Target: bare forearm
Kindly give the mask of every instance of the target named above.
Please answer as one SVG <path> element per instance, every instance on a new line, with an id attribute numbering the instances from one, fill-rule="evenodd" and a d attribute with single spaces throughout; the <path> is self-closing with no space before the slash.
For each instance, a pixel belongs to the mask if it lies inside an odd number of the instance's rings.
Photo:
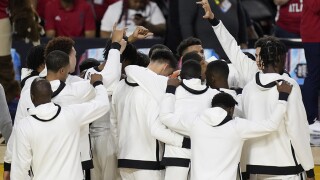
<path id="1" fill-rule="evenodd" d="M 94 38 L 96 33 L 95 34 L 95 30 L 91 30 L 89 31 L 85 31 L 85 37 L 88 38 Z"/>
<path id="2" fill-rule="evenodd" d="M 111 36 L 111 32 L 107 31 L 100 31 L 100 37 L 103 38 L 110 38 Z"/>
<path id="3" fill-rule="evenodd" d="M 153 33 L 158 36 L 160 36 L 164 35 L 164 34 L 166 30 L 166 26 L 165 24 L 161 24 L 155 25 L 149 22 L 146 22 L 144 26 L 146 28 Z"/>

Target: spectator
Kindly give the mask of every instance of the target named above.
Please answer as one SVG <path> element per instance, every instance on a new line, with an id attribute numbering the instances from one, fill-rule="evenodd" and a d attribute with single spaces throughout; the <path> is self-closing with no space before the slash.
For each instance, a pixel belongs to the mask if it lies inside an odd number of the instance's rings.
<path id="1" fill-rule="evenodd" d="M 303 90 L 303 99 L 307 114 L 307 116 L 310 126 L 311 133 L 320 134 L 320 127 L 318 107 L 319 107 L 318 94 L 320 87 L 320 33 L 320 0 L 304 0 L 303 3 L 303 10 L 301 20 L 301 35 L 306 57 L 308 73 L 304 83 Z"/>
<path id="2" fill-rule="evenodd" d="M 104 15 L 104 14 L 110 5 L 120 0 L 92 0 L 92 2 L 95 14 L 96 20 L 97 21 L 99 21 L 99 25 L 101 21 Z"/>
<path id="3" fill-rule="evenodd" d="M 101 21 L 105 12 L 111 4 L 112 4 L 118 1 L 119 0 L 91 0 L 87 1 L 90 2 L 92 4 L 94 11 L 96 27 L 96 37 L 100 37 L 100 31 Z"/>
<path id="4" fill-rule="evenodd" d="M 195 6 L 196 1 L 184 0 L 179 0 L 179 8 L 180 26 L 183 40 L 184 39 L 191 36 L 199 38 L 202 42 L 203 48 L 212 48 L 219 54 L 220 58 L 224 59 L 228 59 L 218 42 L 216 36 L 212 34 L 212 29 L 210 26 L 210 24 L 202 19 L 203 14 L 203 10 L 199 6 Z M 241 46 L 243 48 L 247 48 L 247 37 L 245 17 L 239 0 L 217 0 L 213 1 L 208 1 L 211 7 L 217 18 L 222 20 L 229 31 Z"/>
<path id="5" fill-rule="evenodd" d="M 274 0 L 274 3 L 278 6 L 278 10 L 276 18 L 276 25 L 274 28 L 274 36 L 281 38 L 300 38 L 300 24 L 302 11 L 303 3 L 302 5 L 302 0 Z"/>
<path id="6" fill-rule="evenodd" d="M 45 18 L 45 22 L 46 36 L 51 38 L 57 36 L 80 37 L 85 37 L 90 38 L 95 37 L 95 29 L 96 31 L 94 15 L 91 7 L 86 1 L 82 0 L 52 0 L 46 4 Z"/>
<path id="7" fill-rule="evenodd" d="M 44 20 L 45 14 L 45 8 L 47 3 L 51 1 L 52 0 L 31 0 L 32 4 L 35 8 L 38 14 L 42 20 Z"/>
<path id="8" fill-rule="evenodd" d="M 165 19 L 160 9 L 155 3 L 148 0 L 123 0 L 110 5 L 105 13 L 101 21 L 101 31 L 100 36 L 104 38 L 108 38 L 110 37 L 113 25 L 116 23 L 120 26 L 124 27 L 125 25 L 127 28 L 127 35 L 131 35 L 134 31 L 137 26 L 143 26 L 151 31 L 156 36 L 161 36 L 165 33 L 166 27 L 165 23 L 166 23 Z"/>

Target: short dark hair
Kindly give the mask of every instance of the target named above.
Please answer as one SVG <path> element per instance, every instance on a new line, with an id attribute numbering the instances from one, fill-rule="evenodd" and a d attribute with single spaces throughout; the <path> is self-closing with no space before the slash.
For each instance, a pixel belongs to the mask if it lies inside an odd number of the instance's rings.
<path id="1" fill-rule="evenodd" d="M 57 72 L 62 68 L 67 66 L 68 64 L 69 66 L 69 55 L 62 51 L 58 50 L 55 50 L 51 52 L 47 55 L 46 62 L 46 66 L 48 70 L 48 71 Z"/>
<path id="2" fill-rule="evenodd" d="M 145 54 L 143 53 L 138 51 L 137 53 L 137 57 L 135 63 L 134 61 L 132 65 L 137 65 L 143 67 L 147 67 L 149 65 L 150 61 L 149 57 Z"/>
<path id="3" fill-rule="evenodd" d="M 93 58 L 88 58 L 84 60 L 84 62 L 83 60 L 79 66 L 80 72 L 81 72 L 90 68 L 95 67 L 100 65 L 100 62 L 97 60 Z"/>
<path id="4" fill-rule="evenodd" d="M 176 69 L 177 67 L 177 61 L 172 52 L 171 51 L 163 50 L 158 50 L 156 51 L 152 54 L 150 62 L 151 60 L 151 62 L 155 62 L 158 61 L 156 62 L 168 63 L 171 68 Z"/>
<path id="5" fill-rule="evenodd" d="M 193 51 L 188 53 L 187 53 L 183 56 L 181 62 L 182 60 L 182 63 L 186 62 L 187 60 L 191 60 L 191 59 L 199 62 L 203 60 L 202 57 L 197 53 L 199 52 Z"/>
<path id="6" fill-rule="evenodd" d="M 132 44 L 131 43 L 127 43 L 127 45 L 125 49 L 121 55 L 121 60 L 120 60 L 121 62 L 126 61 L 132 62 L 129 64 L 136 62 L 137 58 L 137 51 L 136 47 Z"/>
<path id="7" fill-rule="evenodd" d="M 206 72 L 205 71 L 207 83 L 211 83 L 211 77 L 214 75 L 218 75 L 226 79 L 228 79 L 229 72 L 229 68 L 226 62 L 222 60 L 216 60 L 209 63 L 208 63 L 207 67 Z"/>
<path id="8" fill-rule="evenodd" d="M 150 49 L 148 55 L 150 59 L 154 51 L 159 50 L 166 50 L 171 51 L 168 47 L 162 44 L 157 44 L 153 45 Z"/>
<path id="9" fill-rule="evenodd" d="M 26 62 L 27 68 L 31 69 L 36 71 L 41 65 L 45 63 L 44 53 L 45 49 L 45 46 L 43 45 L 39 45 L 31 48 L 28 53 L 26 58 Z"/>
<path id="10" fill-rule="evenodd" d="M 73 47 L 75 43 L 71 38 L 67 37 L 56 37 L 49 41 L 45 49 L 45 57 L 47 57 L 49 53 L 55 50 L 59 50 L 62 51 L 68 55 L 71 53 L 72 47 Z"/>
<path id="11" fill-rule="evenodd" d="M 183 52 L 189 47 L 195 45 L 202 45 L 202 43 L 200 39 L 192 37 L 191 37 L 184 39 L 179 45 L 177 48 L 177 50 L 178 56 L 182 56 Z"/>
<path id="12" fill-rule="evenodd" d="M 31 82 L 30 93 L 32 95 L 39 100 L 40 99 L 44 100 L 47 99 L 51 99 L 53 93 L 52 90 L 51 85 L 49 81 L 43 78 L 37 77 L 39 78 L 34 79 L 32 83 Z"/>
<path id="13" fill-rule="evenodd" d="M 194 60 L 188 60 L 182 64 L 182 66 L 181 70 L 180 75 L 182 79 L 190 79 L 195 78 L 200 79 L 201 77 L 201 66 L 199 62 Z"/>
<path id="14" fill-rule="evenodd" d="M 236 100 L 229 94 L 224 92 L 220 92 L 222 93 L 219 93 L 213 97 L 211 104 L 212 107 L 231 108 L 238 104 Z"/>
<path id="15" fill-rule="evenodd" d="M 276 38 L 270 38 L 262 44 L 260 54 L 260 59 L 265 67 L 269 66 L 270 65 L 274 67 L 278 64 L 284 65 L 286 58 L 286 47 L 281 41 Z"/>

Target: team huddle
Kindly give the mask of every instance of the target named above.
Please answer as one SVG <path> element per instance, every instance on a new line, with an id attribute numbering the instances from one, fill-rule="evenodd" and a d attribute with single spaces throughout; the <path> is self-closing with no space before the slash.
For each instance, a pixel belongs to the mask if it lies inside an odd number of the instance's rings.
<path id="1" fill-rule="evenodd" d="M 104 52 L 105 60 L 102 64 L 86 61 L 80 65 L 81 76 L 70 75 L 76 67 L 74 43 L 70 38 L 62 37 L 53 38 L 46 46 L 35 47 L 28 54 L 34 58 L 39 54 L 45 57 L 45 62 L 38 62 L 31 74 L 22 80 L 23 85 L 15 119 L 13 131 L 8 143 L 5 158 L 5 173 L 9 173 L 12 180 L 32 179 L 37 180 L 86 180 L 91 169 L 92 179 L 103 180 L 223 180 L 246 179 L 254 180 L 267 179 L 297 180 L 306 179 L 314 179 L 314 164 L 310 144 L 309 128 L 299 86 L 285 71 L 286 48 L 284 44 L 274 37 L 266 37 L 259 39 L 255 45 L 256 51 L 255 62 L 242 52 L 236 41 L 224 26 L 221 21 L 214 17 L 207 0 L 197 2 L 205 11 L 203 18 L 207 19 L 231 63 L 221 60 L 208 61 L 204 58 L 201 40 L 194 38 L 189 38 L 182 41 L 177 50 L 182 62 L 180 66 L 173 53 L 165 45 L 155 45 L 151 48 L 148 56 L 138 51 L 131 42 L 153 35 L 145 27 L 138 27 L 129 37 L 125 37 L 125 29 L 113 28 L 112 37 L 107 42 Z"/>

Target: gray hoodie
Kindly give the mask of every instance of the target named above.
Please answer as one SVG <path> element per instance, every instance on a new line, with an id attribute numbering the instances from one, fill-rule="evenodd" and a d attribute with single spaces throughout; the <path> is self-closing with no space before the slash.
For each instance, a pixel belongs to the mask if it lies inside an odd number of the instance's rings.
<path id="1" fill-rule="evenodd" d="M 12 131 L 12 122 L 11 117 L 9 113 L 8 105 L 7 104 L 4 90 L 1 84 L 0 85 L 0 120 L 0 130 L 2 134 L 5 139 L 6 142 L 8 142 L 8 140 Z"/>

